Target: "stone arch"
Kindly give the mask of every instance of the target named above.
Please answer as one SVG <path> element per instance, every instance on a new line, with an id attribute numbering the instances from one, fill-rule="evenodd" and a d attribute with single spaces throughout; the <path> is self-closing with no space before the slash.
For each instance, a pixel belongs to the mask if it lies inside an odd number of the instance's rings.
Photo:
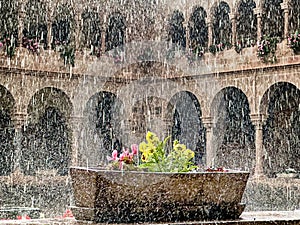
<path id="1" fill-rule="evenodd" d="M 81 14 L 82 24 L 81 35 L 82 33 L 82 39 L 81 44 L 86 48 L 91 48 L 91 52 L 96 55 L 100 53 L 101 49 L 101 23 L 98 10 L 94 8 L 85 7 Z"/>
<path id="2" fill-rule="evenodd" d="M 122 129 L 124 129 L 121 115 L 123 114 L 123 104 L 120 100 L 114 93 L 106 91 L 100 91 L 89 98 L 88 102 L 86 103 L 84 111 L 83 138 L 81 145 L 79 156 L 80 160 L 78 161 L 86 165 L 87 163 L 92 166 L 101 165 L 106 163 L 107 156 L 111 154 L 114 149 L 119 151 L 122 149 L 124 140 L 122 134 L 123 134 Z"/>
<path id="3" fill-rule="evenodd" d="M 10 0 L 1 0 L 0 3 L 1 4 L 0 11 L 1 18 L 0 21 L 0 25 L 1 29 L 0 34 L 1 41 L 5 40 L 4 41 L 6 44 L 10 45 L 13 38 L 14 38 L 14 40 L 13 44 L 17 44 L 18 36 L 18 23 L 19 25 L 18 18 L 18 8 L 14 1 Z"/>
<path id="4" fill-rule="evenodd" d="M 125 17 L 120 12 L 116 11 L 116 12 L 111 13 L 108 18 L 108 22 L 107 26 L 106 33 L 105 41 L 106 51 L 109 51 L 118 47 L 122 47 L 124 45 L 125 41 L 126 24 Z"/>
<path id="5" fill-rule="evenodd" d="M 62 90 L 52 87 L 45 87 L 34 94 L 29 103 L 28 108 L 28 120 L 22 131 L 22 154 L 20 162 L 20 166 L 25 175 L 33 175 L 42 170 L 54 170 L 59 175 L 67 175 L 71 156 L 71 144 L 72 136 L 69 123 L 69 118 L 72 112 L 72 105 L 68 96 Z"/>
<path id="6" fill-rule="evenodd" d="M 244 1 L 240 0 L 238 4 L 237 5 L 237 16 L 236 21 L 237 19 L 236 26 L 237 44 L 239 45 L 243 48 L 244 47 L 248 47 L 252 46 L 256 44 L 257 36 L 257 18 L 255 14 L 254 13 L 254 8 L 256 8 L 256 4 L 254 0 L 250 0 Z"/>
<path id="7" fill-rule="evenodd" d="M 13 114 L 15 105 L 15 101 L 12 95 L 4 86 L 0 85 L 0 176 L 4 176 L 9 175 L 13 171 L 14 167 L 15 151 L 14 140 L 14 136 L 15 130 L 14 132 L 13 118 Z"/>
<path id="8" fill-rule="evenodd" d="M 261 100 L 260 111 L 268 115 L 263 131 L 263 143 L 266 151 L 264 163 L 264 168 L 265 172 L 268 176 L 273 177 L 279 172 L 284 172 L 285 169 L 292 168 L 298 171 L 300 168 L 300 163 L 299 159 L 300 153 L 300 139 L 299 141 L 300 133 L 300 90 L 292 84 L 287 82 L 279 82 L 274 84 L 266 91 Z"/>
<path id="9" fill-rule="evenodd" d="M 171 123 L 170 133 L 173 140 L 177 139 L 178 140 L 189 148 L 195 151 L 195 160 L 197 164 L 203 164 L 203 157 L 205 153 L 205 146 L 206 142 L 205 137 L 205 129 L 201 120 L 202 114 L 201 107 L 199 102 L 196 96 L 192 93 L 188 91 L 180 91 L 174 95 L 170 100 L 167 107 L 167 117 Z"/>
<path id="10" fill-rule="evenodd" d="M 213 129 L 213 138 L 212 142 L 214 145 L 214 149 L 216 153 L 216 159 L 214 159 L 214 165 L 229 168 L 237 168 L 249 170 L 254 167 L 255 152 L 254 139 L 255 130 L 250 118 L 250 109 L 247 97 L 241 90 L 232 86 L 224 88 L 217 93 L 213 100 L 211 107 L 211 111 L 214 124 Z"/>
<path id="11" fill-rule="evenodd" d="M 289 32 L 293 34 L 297 31 L 299 32 L 300 26 L 300 19 L 299 21 L 300 13 L 300 5 L 298 0 L 289 0 L 288 5 L 289 3 Z"/>
<path id="12" fill-rule="evenodd" d="M 185 22 L 184 15 L 179 9 L 173 11 L 169 18 L 168 25 L 169 23 L 168 30 L 168 40 L 170 41 L 176 46 L 185 48 L 186 46 L 186 31 L 183 25 L 184 20 Z"/>
<path id="13" fill-rule="evenodd" d="M 262 34 L 265 36 L 284 38 L 284 19 L 283 10 L 281 7 L 281 3 L 283 3 L 283 0 L 264 0 L 262 6 L 263 13 L 262 14 Z"/>
<path id="14" fill-rule="evenodd" d="M 229 4 L 224 1 L 220 1 L 219 3 L 214 5 L 211 9 L 213 34 L 213 45 L 223 44 L 226 46 L 230 46 L 232 38 L 232 26 L 229 15 L 230 15 L 231 9 L 229 5 Z"/>
<path id="15" fill-rule="evenodd" d="M 25 11 L 26 13 L 24 27 L 23 31 L 22 46 L 32 51 L 35 51 L 35 47 L 34 44 L 37 43 L 45 48 L 47 47 L 47 36 L 48 30 L 47 25 L 49 18 L 47 18 L 47 13 L 43 13 L 47 11 L 46 8 L 47 7 L 45 3 L 44 2 L 40 0 L 35 0 L 37 1 L 28 1 L 25 5 Z"/>
<path id="16" fill-rule="evenodd" d="M 208 28 L 206 22 L 207 14 L 203 7 L 199 6 L 195 6 L 192 15 L 190 16 L 189 23 L 189 27 L 190 31 L 189 32 L 190 36 L 191 48 L 194 50 L 197 46 L 204 48 L 208 47 Z"/>
<path id="17" fill-rule="evenodd" d="M 74 37 L 75 25 L 75 13 L 71 3 L 63 2 L 58 2 L 53 12 L 54 12 L 52 24 L 52 48 L 53 48 L 58 45 L 71 44 L 69 43 L 74 42 L 75 36 Z"/>

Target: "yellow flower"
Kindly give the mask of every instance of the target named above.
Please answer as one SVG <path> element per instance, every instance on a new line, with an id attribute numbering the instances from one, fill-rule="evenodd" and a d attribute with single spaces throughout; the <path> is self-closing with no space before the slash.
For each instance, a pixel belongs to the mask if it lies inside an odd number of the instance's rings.
<path id="1" fill-rule="evenodd" d="M 186 146 L 183 144 L 176 143 L 178 144 L 174 144 L 173 149 L 176 151 L 185 151 L 186 150 Z"/>
<path id="2" fill-rule="evenodd" d="M 184 151 L 184 155 L 189 159 L 195 158 L 194 157 L 195 153 L 193 153 L 195 152 L 189 149 L 187 149 Z"/>
<path id="3" fill-rule="evenodd" d="M 147 142 L 152 144 L 157 145 L 159 142 L 159 138 L 155 135 L 157 134 L 151 133 L 153 132 L 148 131 L 146 137 Z"/>

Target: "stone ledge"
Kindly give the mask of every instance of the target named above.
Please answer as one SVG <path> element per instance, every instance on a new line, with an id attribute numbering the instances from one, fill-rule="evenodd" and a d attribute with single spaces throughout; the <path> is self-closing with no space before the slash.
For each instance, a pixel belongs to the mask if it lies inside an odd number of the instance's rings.
<path id="1" fill-rule="evenodd" d="M 294 211 L 264 211 L 248 212 L 244 212 L 239 220 L 229 221 L 196 221 L 180 223 L 166 223 L 164 224 L 184 225 L 182 224 L 197 225 L 256 225 L 300 225 L 300 210 L 296 210 Z M 45 218 L 47 219 L 17 220 L 0 220 L 0 225 L 5 224 L 20 224 L 33 225 L 37 224 L 52 225 L 95 225 L 97 224 L 92 222 L 86 221 L 77 221 L 73 218 L 67 218 L 63 219 L 59 218 Z M 151 225 L 148 222 L 147 225 Z M 161 223 L 156 225 L 162 225 Z"/>

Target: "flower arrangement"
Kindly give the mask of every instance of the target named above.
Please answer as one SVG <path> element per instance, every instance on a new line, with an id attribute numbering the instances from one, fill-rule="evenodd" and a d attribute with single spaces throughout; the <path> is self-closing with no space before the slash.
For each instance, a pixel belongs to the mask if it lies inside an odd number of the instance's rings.
<path id="1" fill-rule="evenodd" d="M 288 38 L 288 46 L 292 49 L 293 49 L 294 52 L 300 51 L 300 35 L 298 31 L 294 32 L 296 33 L 290 35 Z"/>
<path id="2" fill-rule="evenodd" d="M 180 143 L 177 139 L 173 143 L 172 149 L 168 153 L 167 149 L 167 145 L 171 137 L 165 137 L 162 141 L 152 132 L 148 132 L 146 136 L 146 142 L 142 142 L 138 145 L 131 145 L 131 152 L 127 149 L 123 150 L 123 151 L 118 158 L 118 153 L 115 149 L 112 154 L 112 157 L 108 157 L 108 160 L 111 161 L 111 168 L 127 169 L 134 170 L 145 170 L 151 172 L 187 172 L 192 171 L 197 169 L 197 166 L 195 166 L 193 161 L 194 157 L 194 152 L 186 147 L 185 145 Z M 140 151 L 141 160 L 139 160 L 139 153 Z"/>
<path id="3" fill-rule="evenodd" d="M 39 52 L 39 42 L 37 38 L 31 38 L 23 37 L 22 42 L 22 46 L 27 49 L 33 53 L 34 53 L 38 54 Z"/>
<path id="4" fill-rule="evenodd" d="M 279 41 L 277 37 L 270 37 L 264 36 L 261 41 L 258 41 L 257 44 L 257 55 L 262 61 L 266 63 L 268 62 L 275 63 L 277 60 L 275 53 L 276 53 L 277 45 L 277 44 Z"/>

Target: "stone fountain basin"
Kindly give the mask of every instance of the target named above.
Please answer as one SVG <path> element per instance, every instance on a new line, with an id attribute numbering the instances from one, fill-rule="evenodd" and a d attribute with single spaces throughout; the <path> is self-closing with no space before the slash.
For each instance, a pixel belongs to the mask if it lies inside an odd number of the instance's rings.
<path id="1" fill-rule="evenodd" d="M 245 206 L 241 201 L 246 185 L 249 176 L 248 172 L 233 171 L 223 172 L 202 172 L 180 173 L 160 173 L 129 171 L 118 171 L 104 170 L 93 168 L 71 167 L 70 172 L 72 183 L 75 205 L 71 207 L 76 220 L 84 220 L 97 222 L 114 223 L 157 222 L 201 221 L 211 220 L 238 219 L 243 211 Z"/>

